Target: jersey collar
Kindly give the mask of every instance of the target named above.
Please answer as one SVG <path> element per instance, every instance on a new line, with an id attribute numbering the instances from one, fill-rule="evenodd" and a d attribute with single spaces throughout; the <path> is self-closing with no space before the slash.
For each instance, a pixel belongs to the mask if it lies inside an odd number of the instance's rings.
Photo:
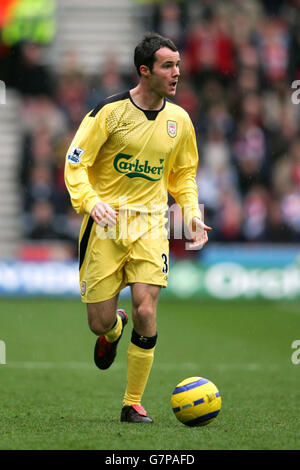
<path id="1" fill-rule="evenodd" d="M 128 96 L 130 100 L 133 105 L 144 113 L 148 120 L 155 120 L 159 112 L 163 110 L 165 106 L 166 102 L 166 100 L 164 97 L 164 101 L 162 107 L 158 110 L 145 110 L 136 105 L 132 98 L 130 94 L 130 92 L 128 89 Z"/>

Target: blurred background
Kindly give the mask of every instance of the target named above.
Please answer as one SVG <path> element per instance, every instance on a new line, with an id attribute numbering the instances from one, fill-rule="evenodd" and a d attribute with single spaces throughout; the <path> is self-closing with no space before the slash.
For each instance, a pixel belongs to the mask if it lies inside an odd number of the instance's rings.
<path id="1" fill-rule="evenodd" d="M 156 31 L 172 39 L 178 46 L 182 57 L 181 77 L 175 102 L 188 111 L 195 126 L 199 153 L 197 177 L 199 201 L 205 208 L 205 222 L 213 227 L 208 245 L 199 252 L 185 250 L 185 240 L 170 240 L 171 265 L 170 284 L 164 295 L 186 297 L 211 297 L 225 299 L 262 297 L 272 299 L 294 299 L 300 297 L 299 243 L 300 239 L 300 91 L 300 16 L 300 0 L 180 0 L 176 1 L 112 0 L 0 0 L 0 76 L 1 84 L 0 117 L 1 154 L 0 161 L 0 294 L 4 296 L 27 295 L 53 295 L 78 296 L 77 240 L 82 218 L 71 207 L 63 176 L 66 151 L 84 115 L 102 99 L 136 85 L 137 78 L 133 65 L 133 49 L 145 31 Z M 177 210 L 174 217 L 182 217 Z"/>

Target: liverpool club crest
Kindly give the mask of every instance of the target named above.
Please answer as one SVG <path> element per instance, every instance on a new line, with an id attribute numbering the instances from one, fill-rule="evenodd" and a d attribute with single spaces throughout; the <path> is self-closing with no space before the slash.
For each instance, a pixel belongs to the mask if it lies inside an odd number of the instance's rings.
<path id="1" fill-rule="evenodd" d="M 175 138 L 177 134 L 177 123 L 176 121 L 172 121 L 168 120 L 167 123 L 167 131 L 170 137 Z"/>
<path id="2" fill-rule="evenodd" d="M 80 285 L 80 291 L 82 296 L 84 296 L 86 292 L 86 281 L 82 281 Z"/>

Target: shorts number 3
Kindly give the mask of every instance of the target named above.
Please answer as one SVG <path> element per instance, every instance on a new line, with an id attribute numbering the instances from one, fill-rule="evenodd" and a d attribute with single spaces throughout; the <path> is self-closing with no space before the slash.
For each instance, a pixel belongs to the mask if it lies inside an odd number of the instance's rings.
<path id="1" fill-rule="evenodd" d="M 169 273 L 168 272 L 168 258 L 166 254 L 164 253 L 163 252 L 162 257 L 164 264 L 162 271 L 165 274 Z"/>

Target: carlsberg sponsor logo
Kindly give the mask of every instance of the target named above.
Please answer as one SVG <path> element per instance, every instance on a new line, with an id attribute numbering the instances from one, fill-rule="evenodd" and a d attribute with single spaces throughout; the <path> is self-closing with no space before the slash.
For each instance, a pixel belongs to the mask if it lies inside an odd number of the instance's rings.
<path id="1" fill-rule="evenodd" d="M 125 174 L 129 178 L 134 178 L 138 177 L 146 179 L 150 181 L 157 181 L 161 179 L 163 174 L 164 168 L 164 159 L 160 158 L 157 165 L 150 165 L 148 160 L 142 161 L 138 159 L 134 160 L 134 163 L 129 160 L 135 158 L 131 155 L 121 153 L 116 155 L 113 164 L 115 169 L 120 173 Z"/>

